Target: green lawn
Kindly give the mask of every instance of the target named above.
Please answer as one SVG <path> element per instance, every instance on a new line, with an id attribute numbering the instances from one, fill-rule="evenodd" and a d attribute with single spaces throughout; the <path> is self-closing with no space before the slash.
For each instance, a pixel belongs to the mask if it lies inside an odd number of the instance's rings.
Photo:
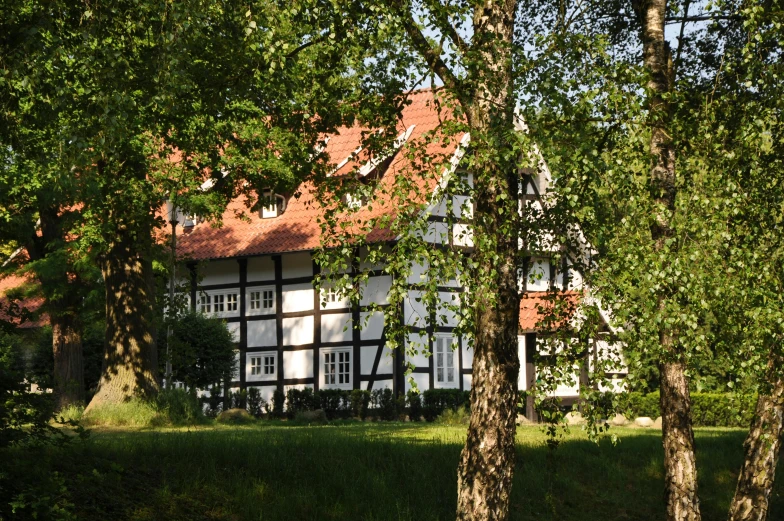
<path id="1" fill-rule="evenodd" d="M 17 451 L 12 455 L 32 461 L 37 472 L 59 472 L 65 486 L 60 497 L 71 503 L 77 519 L 148 520 L 450 520 L 454 515 L 456 467 L 464 435 L 464 428 L 416 424 L 359 423 L 311 427 L 299 427 L 263 422 L 249 427 L 204 427 L 187 430 L 130 430 L 94 431 L 90 439 L 62 449 L 54 448 Z M 614 428 L 621 442 L 614 447 L 608 440 L 596 445 L 575 429 L 556 452 L 547 451 L 544 435 L 535 427 L 519 428 L 518 462 L 513 489 L 512 520 L 663 520 L 662 450 L 658 431 Z M 743 431 L 724 429 L 698 429 L 697 442 L 701 494 L 704 520 L 725 519 L 742 453 Z M 779 484 L 774 494 L 771 519 L 784 519 L 784 473 L 779 472 Z"/>

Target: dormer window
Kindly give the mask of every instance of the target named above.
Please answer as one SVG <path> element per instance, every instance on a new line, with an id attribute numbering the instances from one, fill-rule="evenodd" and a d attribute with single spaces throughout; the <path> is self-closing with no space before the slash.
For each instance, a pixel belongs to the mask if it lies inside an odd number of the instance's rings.
<path id="1" fill-rule="evenodd" d="M 280 194 L 276 194 L 270 190 L 265 190 L 262 195 L 261 200 L 261 205 L 260 216 L 263 218 L 273 218 L 282 214 L 286 208 L 286 198 Z"/>
<path id="2" fill-rule="evenodd" d="M 346 194 L 345 197 L 345 202 L 348 208 L 353 209 L 358 209 L 367 204 L 367 199 L 365 196 Z"/>

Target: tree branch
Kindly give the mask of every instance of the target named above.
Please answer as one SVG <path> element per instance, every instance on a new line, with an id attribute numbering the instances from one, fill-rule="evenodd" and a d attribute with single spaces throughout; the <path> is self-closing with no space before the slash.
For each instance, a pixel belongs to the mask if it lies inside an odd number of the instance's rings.
<path id="1" fill-rule="evenodd" d="M 425 60 L 430 68 L 439 76 L 447 88 L 454 91 L 458 90 L 460 82 L 443 60 L 441 56 L 440 49 L 437 50 L 432 47 L 419 28 L 412 14 L 405 4 L 403 0 L 396 0 L 393 5 L 403 19 L 406 33 L 412 41 L 415 48 Z"/>
<path id="2" fill-rule="evenodd" d="M 470 46 L 459 34 L 453 24 L 449 22 L 448 18 L 443 10 L 430 8 L 431 3 L 428 1 L 428 7 L 439 30 L 449 38 L 461 54 L 464 56 L 470 51 Z"/>

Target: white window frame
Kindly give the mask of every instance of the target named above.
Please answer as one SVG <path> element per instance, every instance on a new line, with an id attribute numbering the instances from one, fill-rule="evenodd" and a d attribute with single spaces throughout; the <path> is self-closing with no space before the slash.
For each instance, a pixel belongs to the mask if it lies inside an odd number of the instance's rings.
<path id="1" fill-rule="evenodd" d="M 278 216 L 285 212 L 286 206 L 287 206 L 286 199 L 283 195 L 273 193 L 271 190 L 264 190 L 262 194 L 260 213 L 260 218 L 273 218 Z"/>
<path id="2" fill-rule="evenodd" d="M 350 305 L 348 297 L 341 294 L 335 286 L 331 284 L 327 285 L 326 284 L 321 286 L 319 300 L 321 309 L 339 309 L 348 308 Z M 334 296 L 334 300 L 330 300 L 331 296 Z"/>
<path id="3" fill-rule="evenodd" d="M 320 388 L 325 389 L 340 389 L 349 390 L 353 389 L 353 369 L 356 362 L 352 347 L 336 348 L 321 349 L 319 353 L 319 362 Z M 348 364 L 348 371 L 343 373 L 347 379 L 342 384 L 340 381 L 341 372 L 340 369 L 342 364 Z M 334 374 L 328 374 L 327 367 L 327 363 L 334 366 Z M 348 361 L 346 362 L 340 359 L 342 355 L 348 356 Z M 328 362 L 326 358 L 328 356 L 335 359 Z M 334 378 L 334 383 L 331 383 L 331 379 L 327 377 L 330 376 Z"/>
<path id="4" fill-rule="evenodd" d="M 240 293 L 239 288 L 225 290 L 212 290 L 199 292 L 198 301 L 198 310 L 207 316 L 219 318 L 240 317 Z M 202 311 L 202 300 L 206 297 L 208 299 L 209 311 Z M 222 312 L 217 309 L 220 304 L 223 308 Z M 234 297 L 233 301 L 230 297 Z"/>
<path id="5" fill-rule="evenodd" d="M 246 316 L 264 315 L 273 314 L 276 312 L 276 295 L 275 286 L 259 286 L 257 287 L 249 287 L 246 291 Z M 264 292 L 271 292 L 271 307 L 267 308 L 262 305 L 265 303 Z M 251 297 L 253 293 L 259 293 L 259 297 L 258 302 L 260 307 L 255 309 L 252 308 L 253 304 Z"/>
<path id="6" fill-rule="evenodd" d="M 245 369 L 246 377 L 246 381 L 250 382 L 267 381 L 273 381 L 277 380 L 278 366 L 277 355 L 279 354 L 275 351 L 264 351 L 262 352 L 247 352 Z M 258 374 L 253 374 L 253 359 L 259 359 L 258 366 L 259 370 Z M 271 374 L 265 374 L 265 368 L 270 367 L 274 370 Z M 271 366 L 267 363 L 271 358 Z"/>
<path id="7" fill-rule="evenodd" d="M 197 299 L 197 310 L 201 313 L 208 316 L 212 316 L 212 296 L 208 293 L 204 292 L 200 292 Z"/>
<path id="8" fill-rule="evenodd" d="M 434 386 L 437 388 L 459 388 L 460 380 L 462 376 L 460 371 L 459 356 L 460 343 L 458 338 L 448 333 L 438 333 L 434 335 L 433 344 L 433 356 Z M 453 381 L 449 382 L 448 373 L 450 367 L 448 363 L 451 358 L 451 370 L 452 368 Z M 439 343 L 442 347 L 439 353 Z"/>

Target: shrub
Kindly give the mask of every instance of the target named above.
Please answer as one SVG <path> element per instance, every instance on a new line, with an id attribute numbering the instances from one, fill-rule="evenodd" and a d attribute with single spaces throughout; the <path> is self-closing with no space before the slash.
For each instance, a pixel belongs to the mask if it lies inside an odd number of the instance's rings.
<path id="1" fill-rule="evenodd" d="M 328 423 L 328 419 L 324 410 L 316 409 L 317 410 L 303 411 L 299 411 L 293 418 L 292 422 L 296 424 L 306 425 L 317 424 L 324 424 Z"/>
<path id="2" fill-rule="evenodd" d="M 152 400 L 145 400 L 137 398 L 125 403 L 104 405 L 89 411 L 89 413 L 83 416 L 82 423 L 88 425 L 150 427 L 155 426 L 190 425 L 202 423 L 205 417 L 199 400 L 194 392 L 181 389 L 163 390 Z"/>
<path id="3" fill-rule="evenodd" d="M 283 416 L 284 407 L 285 401 L 285 395 L 281 389 L 277 389 L 273 392 L 272 405 L 272 412 L 271 410 L 273 416 L 279 418 Z"/>
<path id="4" fill-rule="evenodd" d="M 252 423 L 253 422 L 253 418 L 245 409 L 233 408 L 219 414 L 216 421 L 222 424 L 232 424 L 236 425 Z"/>
<path id="5" fill-rule="evenodd" d="M 351 391 L 350 398 L 350 404 L 352 415 L 363 420 L 367 417 L 371 396 L 371 391 L 355 389 Z"/>
<path id="6" fill-rule="evenodd" d="M 424 392 L 422 396 L 423 400 L 423 414 L 426 420 L 430 422 L 434 421 L 437 417 L 447 409 L 456 410 L 462 406 L 467 406 L 470 402 L 470 391 L 461 391 L 457 389 L 429 389 Z"/>
<path id="7" fill-rule="evenodd" d="M 345 390 L 333 389 L 319 390 L 315 395 L 315 402 L 318 404 L 310 409 L 320 409 L 324 411 L 328 419 L 343 418 L 347 417 L 351 414 L 350 401 L 350 392 Z"/>
<path id="8" fill-rule="evenodd" d="M 448 408 L 435 419 L 435 422 L 443 425 L 456 426 L 468 425 L 470 418 L 470 414 L 466 407 L 459 407 L 455 410 Z"/>
<path id="9" fill-rule="evenodd" d="M 206 414 L 210 417 L 216 417 L 220 412 L 222 410 L 223 400 L 221 393 L 221 388 L 218 386 L 213 386 L 210 390 L 208 397 L 202 399 L 207 403 L 207 409 Z"/>
<path id="10" fill-rule="evenodd" d="M 286 413 L 289 419 L 293 419 L 298 412 L 312 410 L 316 409 L 316 397 L 312 388 L 307 387 L 303 389 L 299 389 L 293 388 L 288 390 L 286 394 Z"/>
<path id="11" fill-rule="evenodd" d="M 247 408 L 250 414 L 257 418 L 262 417 L 262 411 L 266 408 L 266 404 L 262 397 L 258 388 L 252 387 L 247 390 Z"/>
<path id="12" fill-rule="evenodd" d="M 414 390 L 410 390 L 407 394 L 407 399 L 409 411 L 409 417 L 411 421 L 417 422 L 421 420 L 423 410 L 422 405 L 421 397 L 419 393 Z"/>
<path id="13" fill-rule="evenodd" d="M 204 422 L 205 416 L 199 400 L 196 394 L 195 390 L 175 389 L 161 391 L 156 397 L 154 404 L 157 414 L 157 421 L 161 421 L 165 424 L 178 425 L 192 425 Z"/>
<path id="14" fill-rule="evenodd" d="M 239 390 L 230 394 L 231 400 L 231 408 L 247 409 L 247 390 Z"/>
<path id="15" fill-rule="evenodd" d="M 371 394 L 371 400 L 377 410 L 379 418 L 383 420 L 389 421 L 397 419 L 398 413 L 398 404 L 391 389 L 386 388 L 384 389 L 373 390 Z"/>
<path id="16" fill-rule="evenodd" d="M 736 395 L 725 393 L 691 393 L 692 403 L 691 407 L 693 426 L 748 427 L 754 413 L 756 397 L 749 395 Z M 653 418 L 661 416 L 659 392 L 645 394 L 636 392 L 623 394 L 620 398 L 621 412 L 630 418 L 645 416 Z"/>

